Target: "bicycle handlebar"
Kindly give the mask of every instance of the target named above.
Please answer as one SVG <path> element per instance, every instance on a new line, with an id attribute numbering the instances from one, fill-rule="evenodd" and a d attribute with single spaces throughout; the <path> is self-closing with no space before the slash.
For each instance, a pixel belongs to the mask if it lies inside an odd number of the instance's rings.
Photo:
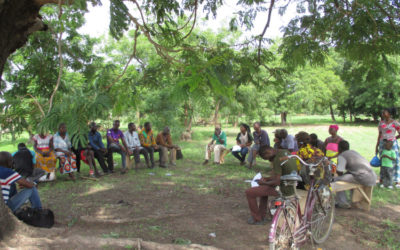
<path id="1" fill-rule="evenodd" d="M 302 160 L 298 155 L 290 155 L 286 157 L 288 158 L 288 159 L 282 162 L 281 165 L 285 164 L 289 159 L 293 158 L 297 158 L 303 165 L 311 167 L 315 167 L 321 164 L 322 162 L 325 158 L 326 157 L 321 158 L 321 160 L 319 162 L 315 163 L 307 163 Z"/>

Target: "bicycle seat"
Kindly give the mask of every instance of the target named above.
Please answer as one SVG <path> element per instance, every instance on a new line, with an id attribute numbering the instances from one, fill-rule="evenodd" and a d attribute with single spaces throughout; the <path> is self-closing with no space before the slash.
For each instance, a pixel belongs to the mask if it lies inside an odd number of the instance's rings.
<path id="1" fill-rule="evenodd" d="M 284 175 L 280 177 L 280 180 L 283 181 L 302 181 L 302 177 L 298 175 L 296 171 L 292 171 L 291 174 L 287 175 Z"/>

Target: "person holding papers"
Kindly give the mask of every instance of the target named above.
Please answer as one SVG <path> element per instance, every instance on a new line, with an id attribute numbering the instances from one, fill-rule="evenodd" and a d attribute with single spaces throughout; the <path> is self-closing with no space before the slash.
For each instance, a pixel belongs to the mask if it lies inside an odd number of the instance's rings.
<path id="1" fill-rule="evenodd" d="M 266 146 L 260 147 L 259 153 L 260 157 L 271 162 L 273 167 L 272 176 L 268 177 L 260 178 L 261 176 L 255 178 L 258 185 L 251 185 L 254 186 L 246 190 L 246 196 L 250 210 L 251 216 L 248 220 L 248 224 L 253 225 L 262 225 L 266 224 L 266 216 L 268 200 L 268 196 L 278 196 L 278 192 L 275 190 L 276 186 L 280 185 L 280 190 L 283 196 L 288 196 L 293 195 L 294 190 L 289 186 L 285 186 L 280 183 L 280 176 L 291 174 L 292 171 L 297 171 L 296 159 L 288 159 L 282 166 L 282 164 L 291 153 L 285 149 L 277 149 Z M 261 199 L 257 205 L 257 198 Z"/>
<path id="2" fill-rule="evenodd" d="M 236 140 L 237 144 L 232 148 L 232 152 L 233 156 L 237 158 L 240 162 L 240 165 L 245 165 L 245 162 L 246 156 L 249 150 L 249 147 L 252 145 L 253 139 L 250 128 L 247 124 L 242 123 L 240 126 L 240 131 L 237 136 Z"/>

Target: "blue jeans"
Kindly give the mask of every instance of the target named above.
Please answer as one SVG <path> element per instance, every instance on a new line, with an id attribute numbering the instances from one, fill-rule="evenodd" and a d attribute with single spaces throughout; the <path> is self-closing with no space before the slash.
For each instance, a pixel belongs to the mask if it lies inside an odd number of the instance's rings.
<path id="1" fill-rule="evenodd" d="M 238 151 L 232 152 L 233 156 L 237 158 L 240 162 L 244 162 L 247 154 L 249 150 L 248 151 L 248 147 L 243 147 L 245 148 L 241 148 L 241 151 Z"/>
<path id="2" fill-rule="evenodd" d="M 39 195 L 37 190 L 34 186 L 33 188 L 28 188 L 24 189 L 10 198 L 7 203 L 8 207 L 14 212 L 17 210 L 29 199 L 30 202 L 32 206 L 32 208 L 42 208 L 42 206 Z"/>

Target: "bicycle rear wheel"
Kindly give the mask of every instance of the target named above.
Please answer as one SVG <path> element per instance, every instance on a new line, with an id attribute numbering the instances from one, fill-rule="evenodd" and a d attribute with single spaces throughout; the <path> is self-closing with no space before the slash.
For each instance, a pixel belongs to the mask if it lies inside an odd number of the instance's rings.
<path id="1" fill-rule="evenodd" d="M 295 245 L 293 235 L 295 230 L 296 224 L 296 215 L 297 217 L 296 208 L 292 205 L 290 205 L 277 212 L 279 213 L 276 216 L 277 219 L 271 224 L 269 242 L 269 250 L 290 249 L 299 249 Z"/>
<path id="2" fill-rule="evenodd" d="M 320 244 L 326 241 L 332 229 L 334 217 L 335 200 L 329 187 L 324 187 L 323 189 L 319 189 L 315 195 L 319 195 L 320 199 L 317 197 L 315 197 L 315 202 L 313 208 L 311 219 L 311 226 L 312 238 L 315 243 Z"/>

